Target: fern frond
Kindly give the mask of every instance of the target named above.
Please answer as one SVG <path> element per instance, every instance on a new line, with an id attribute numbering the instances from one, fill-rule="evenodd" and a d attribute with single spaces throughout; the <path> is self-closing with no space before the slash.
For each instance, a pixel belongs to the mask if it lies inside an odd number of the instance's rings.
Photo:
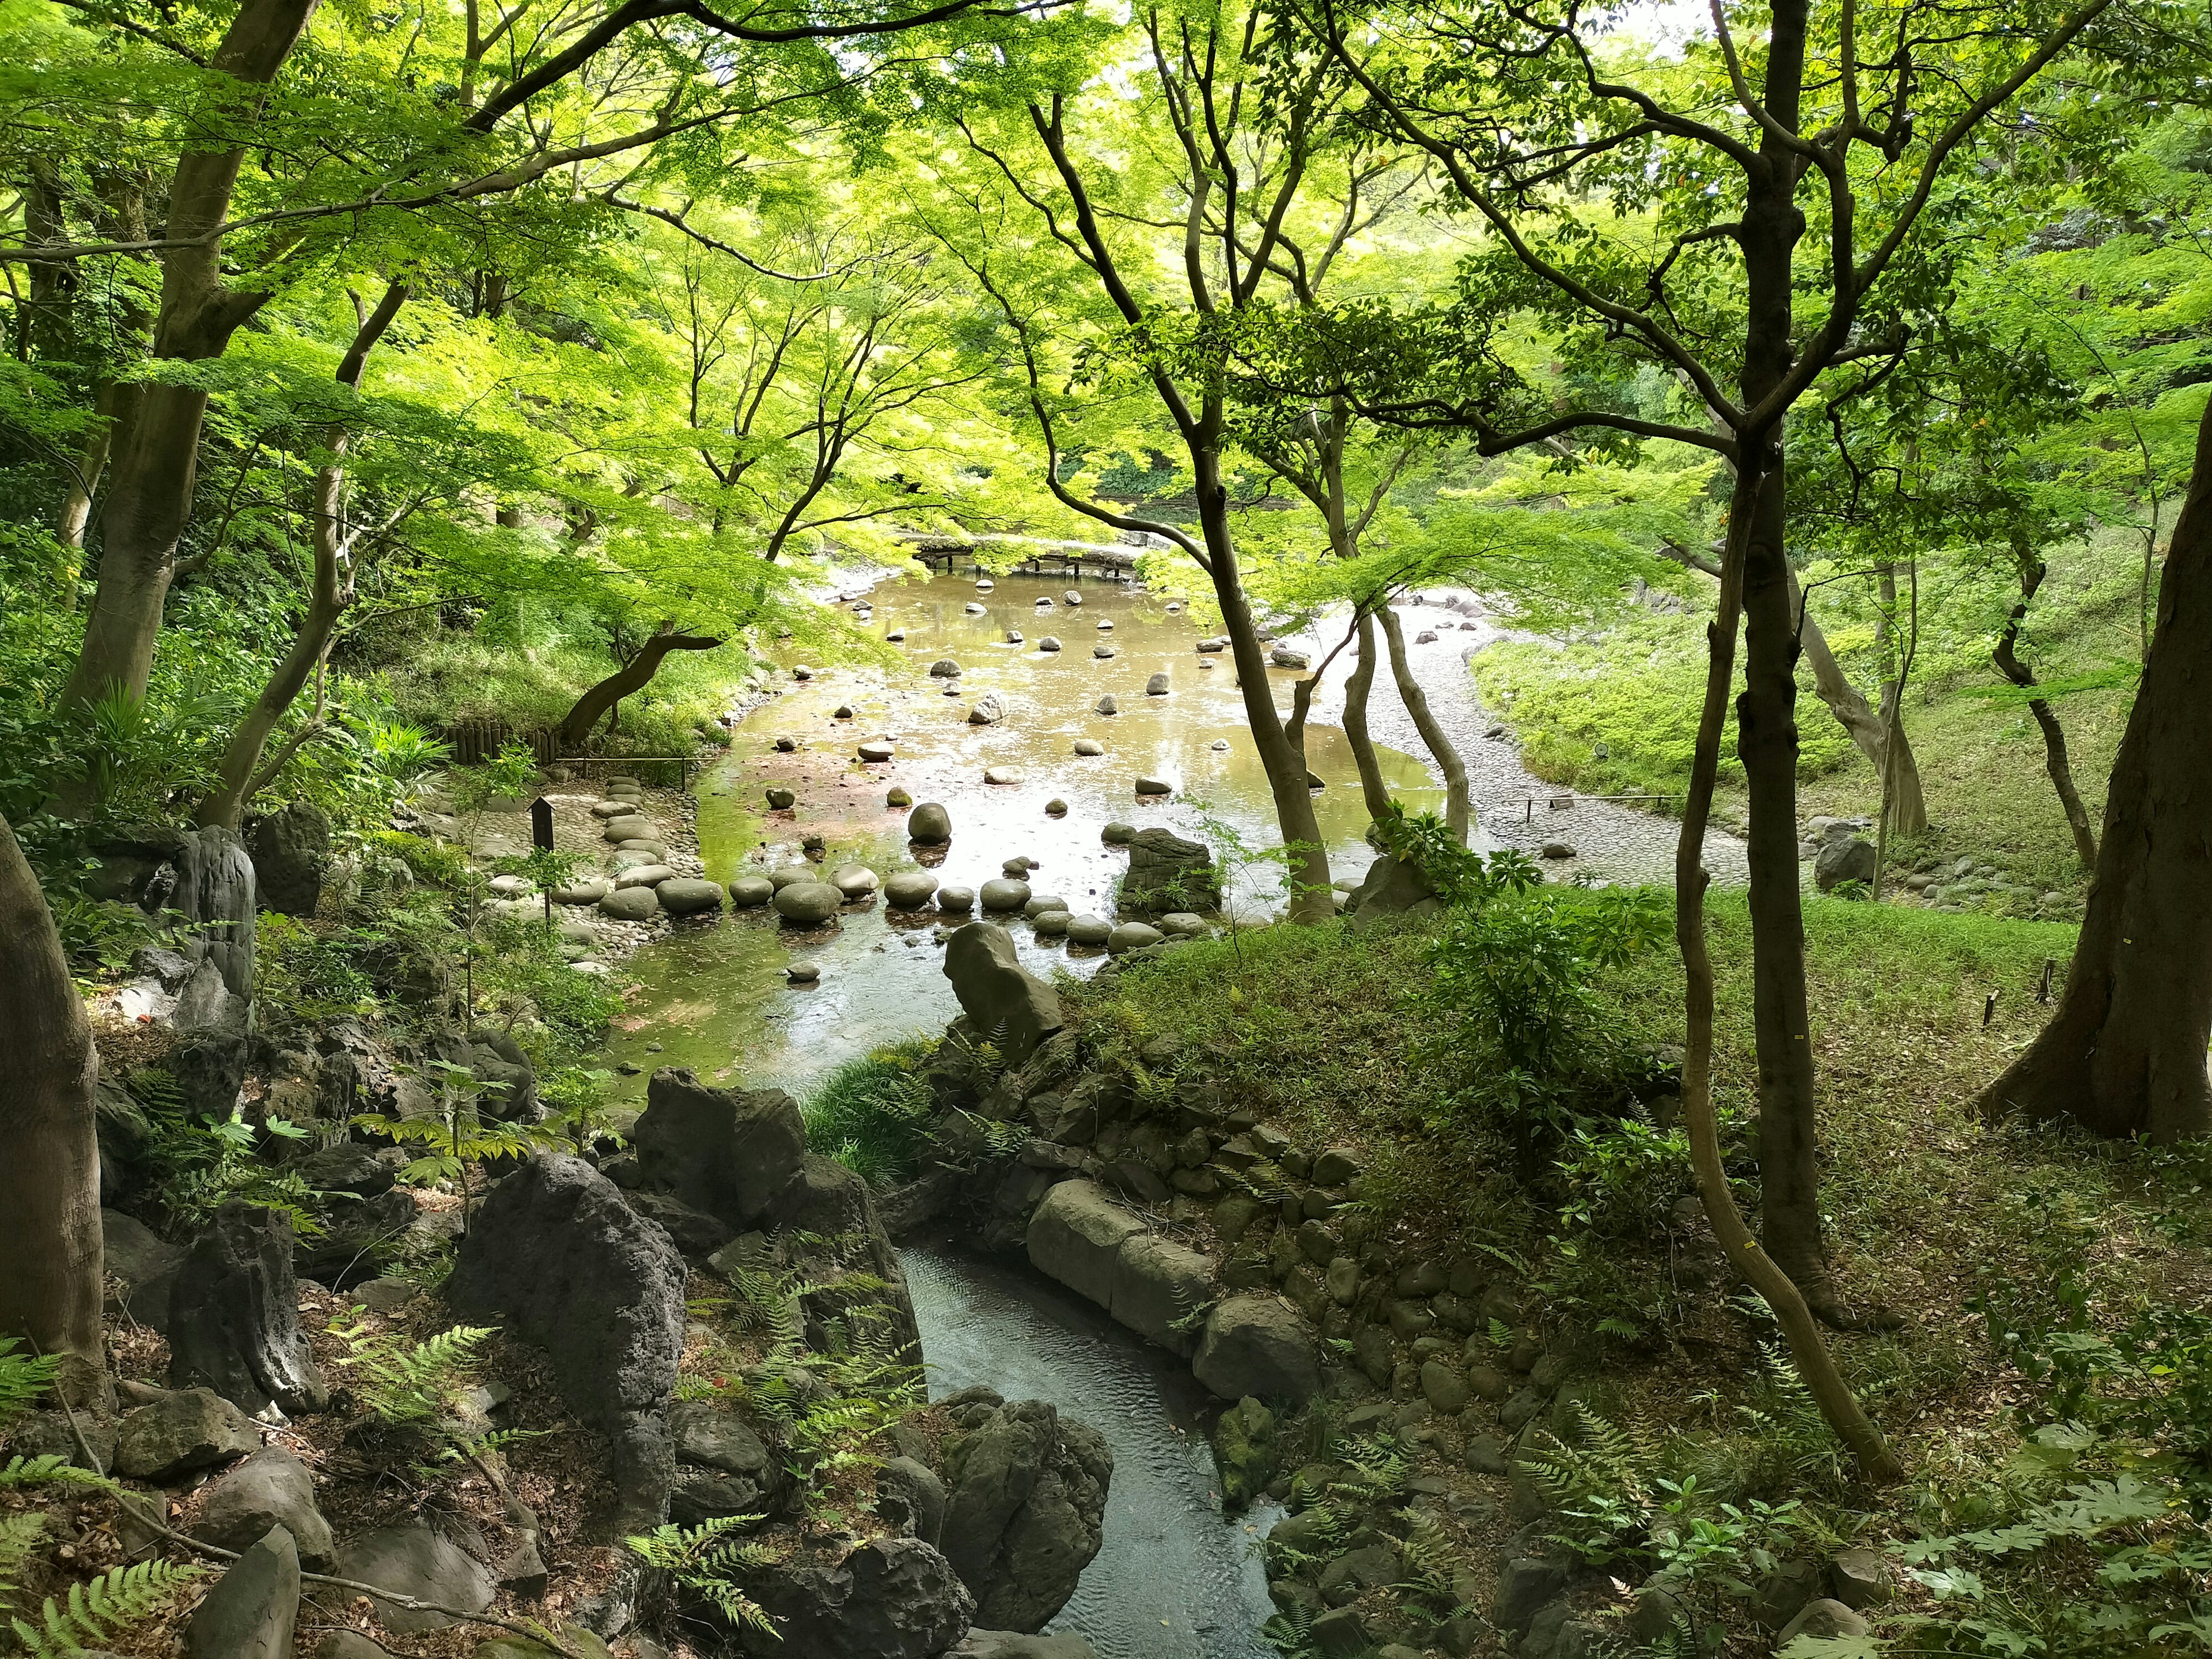
<path id="1" fill-rule="evenodd" d="M 0 1338 L 0 1428 L 29 1411 L 50 1390 L 59 1370 L 59 1356 L 40 1356 L 22 1351 L 21 1338 Z"/>
<path id="2" fill-rule="evenodd" d="M 35 1551 L 46 1536 L 47 1517 L 41 1512 L 27 1511 L 0 1517 L 0 1597 L 11 1597 L 19 1588 L 15 1576 L 23 1563 Z"/>
<path id="3" fill-rule="evenodd" d="M 16 1637 L 33 1659 L 52 1659 L 82 1651 L 87 1642 L 106 1642 L 125 1628 L 139 1623 L 164 1609 L 186 1585 L 204 1574 L 201 1567 L 154 1559 L 134 1565 L 116 1567 L 92 1580 L 72 1585 L 63 1602 L 49 1596 L 44 1602 L 40 1624 L 34 1626 L 17 1618 L 10 1621 Z"/>
<path id="4" fill-rule="evenodd" d="M 0 1469 L 0 1489 L 12 1489 L 52 1484 L 76 1485 L 116 1491 L 116 1483 L 107 1477 L 75 1465 L 64 1455 L 49 1454 L 28 1458 L 16 1455 Z"/>

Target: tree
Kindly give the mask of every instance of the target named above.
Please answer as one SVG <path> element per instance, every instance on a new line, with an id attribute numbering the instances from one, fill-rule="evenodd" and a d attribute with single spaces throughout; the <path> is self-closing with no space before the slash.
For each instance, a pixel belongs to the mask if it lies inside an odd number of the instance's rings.
<path id="1" fill-rule="evenodd" d="M 2110 0 L 2091 0 L 2069 15 L 1983 7 L 1919 42 L 1923 3 L 1815 13 L 1808 0 L 1714 10 L 1715 33 L 1663 64 L 1594 37 L 1576 0 L 1422 0 L 1379 14 L 1358 38 L 1334 7 L 1308 13 L 1309 22 L 1403 138 L 1431 155 L 1458 200 L 1491 234 L 1466 270 L 1453 371 L 1443 393 L 1399 397 L 1408 417 L 1456 422 L 1490 454 L 1572 434 L 1668 438 L 1714 450 L 1735 469 L 1706 698 L 1713 757 L 1693 769 L 1693 790 L 1713 787 L 1740 602 L 1746 642 L 1736 747 L 1747 776 L 1764 1251 L 1824 1318 L 1849 1319 L 1827 1262 L 1818 1203 L 1817 1108 L 1797 859 L 1796 670 L 1801 650 L 1789 550 L 1788 416 L 1824 376 L 1895 356 L 1910 340 L 1912 313 L 1954 255 L 1921 223 L 1989 119 L 2080 37 Z M 1690 420 L 1560 400 L 1557 385 L 1519 373 L 1503 352 L 1508 323 L 1529 317 L 1552 331 L 1570 371 L 1628 359 L 1692 389 L 1698 407 Z M 1705 810 L 1686 815 L 1677 888 L 1685 952 L 1701 948 Z M 1597 235 L 1591 203 L 1637 218 L 1637 234 Z M 1692 1051 L 1710 1043 L 1710 1012 L 1692 988 Z M 1733 1205 L 1724 1189 L 1706 1194 L 1714 1215 Z"/>
<path id="2" fill-rule="evenodd" d="M 124 67 L 106 69 L 122 126 L 165 134 L 171 145 L 166 220 L 156 234 L 84 241 L 27 236 L 0 256 L 46 267 L 117 254 L 153 253 L 162 272 L 149 345 L 154 368 L 113 440 L 96 588 L 80 657 L 64 690 L 66 702 L 86 705 L 113 686 L 143 697 L 191 505 L 214 364 L 276 291 L 341 245 L 357 251 L 423 234 L 483 241 L 492 251 L 477 286 L 496 313 L 505 289 L 496 220 L 511 205 L 537 236 L 556 240 L 558 221 L 622 211 L 609 199 L 624 186 L 655 185 L 663 140 L 690 134 L 689 148 L 669 161 L 676 173 L 721 171 L 706 136 L 721 122 L 816 101 L 854 113 L 854 86 L 884 70 L 893 56 L 871 45 L 884 36 L 949 27 L 951 54 L 1007 14 L 973 0 L 949 0 L 906 14 L 721 14 L 690 0 L 627 0 L 581 20 L 518 5 L 487 33 L 469 8 L 465 40 L 452 14 L 432 7 L 413 19 L 319 19 L 326 51 L 362 71 L 312 76 L 295 88 L 279 82 L 316 15 L 316 0 L 245 0 L 210 44 L 200 15 L 165 15 L 156 24 L 106 19 Z M 738 76 L 724 58 L 734 43 L 759 59 Z M 386 27 L 414 35 L 404 52 L 386 52 Z M 295 146 L 283 135 L 311 125 L 318 142 Z M 565 194 L 539 191 L 550 177 L 565 180 Z"/>
<path id="3" fill-rule="evenodd" d="M 2212 731 L 2203 708 L 2203 686 L 2212 683 L 2212 404 L 2201 422 L 2194 471 L 2160 578 L 2153 643 L 2111 779 L 2089 903 L 2058 1010 L 2032 1045 L 1980 1097 L 1979 1108 L 1992 1117 L 2067 1118 L 2106 1137 L 2145 1136 L 2162 1145 L 2212 1132 L 2212 1083 L 2206 1057 L 2212 1031 Z"/>
<path id="4" fill-rule="evenodd" d="M 672 620 L 664 622 L 616 672 L 585 690 L 560 726 L 559 740 L 565 748 L 576 750 L 583 746 L 601 718 L 611 712 L 622 698 L 645 687 L 671 652 L 712 650 L 725 643 L 720 638 L 692 635 L 680 633 Z"/>
<path id="5" fill-rule="evenodd" d="M 44 894 L 9 824 L 0 818 L 0 1048 L 9 1058 L 0 1081 L 0 1200 L 10 1239 L 9 1271 L 0 1278 L 0 1333 L 27 1338 L 38 1351 L 63 1358 L 59 1385 L 73 1405 L 102 1406 L 109 1401 L 101 1322 L 104 1268 L 94 1091 L 98 1065 L 88 1023 Z"/>

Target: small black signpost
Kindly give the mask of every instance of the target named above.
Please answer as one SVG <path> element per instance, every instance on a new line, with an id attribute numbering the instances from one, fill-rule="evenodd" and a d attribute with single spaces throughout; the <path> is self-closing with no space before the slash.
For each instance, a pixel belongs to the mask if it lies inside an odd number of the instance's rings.
<path id="1" fill-rule="evenodd" d="M 553 811 L 550 801 L 541 796 L 532 800 L 529 809 L 532 823 L 532 843 L 534 848 L 549 853 L 554 850 Z M 551 931 L 550 880 L 542 884 L 546 928 L 549 937 Z"/>

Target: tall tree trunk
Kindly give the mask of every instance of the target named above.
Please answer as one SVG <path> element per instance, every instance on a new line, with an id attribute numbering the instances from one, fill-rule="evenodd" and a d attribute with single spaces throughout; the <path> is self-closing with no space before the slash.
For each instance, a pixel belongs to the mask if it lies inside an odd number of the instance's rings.
<path id="1" fill-rule="evenodd" d="M 1412 672 L 1398 616 L 1386 604 L 1378 613 L 1386 638 L 1394 679 L 1415 726 L 1444 775 L 1447 793 L 1446 823 L 1462 846 L 1468 839 L 1472 817 L 1468 785 L 1464 765 L 1455 748 L 1430 709 L 1425 695 Z"/>
<path id="2" fill-rule="evenodd" d="M 1303 752 L 1291 741 L 1273 702 L 1267 663 L 1243 586 L 1229 526 L 1227 490 L 1220 474 L 1218 450 L 1201 440 L 1189 442 L 1195 467 L 1199 515 L 1211 578 L 1237 673 L 1249 727 L 1267 780 L 1284 842 L 1291 855 L 1289 921 L 1305 924 L 1323 921 L 1335 915 L 1327 848 L 1321 835 Z"/>
<path id="3" fill-rule="evenodd" d="M 2212 683 L 2212 408 L 2200 428 L 2191 484 L 2159 583 L 2154 640 L 2112 775 L 2097 863 L 2087 911 L 2058 1011 L 2035 1041 L 1979 1098 L 1980 1109 L 1992 1116 L 2070 1117 L 2100 1136 L 2144 1135 L 2162 1145 L 2212 1132 L 2212 1079 L 2208 1079 L 2207 1048 L 2212 1038 L 2212 721 L 2206 719 L 2203 689 Z"/>
<path id="4" fill-rule="evenodd" d="M 94 1091 L 98 1062 L 87 1018 L 44 896 L 7 822 L 0 818 L 0 1213 L 6 1219 L 8 1271 L 0 1274 L 0 1334 L 27 1338 L 41 1352 L 63 1357 L 62 1383 L 71 1403 L 105 1408 L 110 1396 L 100 1325 L 104 1266 Z"/>
<path id="5" fill-rule="evenodd" d="M 1392 799 L 1383 778 L 1368 723 L 1368 702 L 1376 668 L 1376 629 L 1372 615 L 1364 608 L 1358 612 L 1356 665 L 1346 681 L 1344 720 L 1346 732 L 1358 768 L 1364 804 L 1371 821 L 1379 821 L 1388 815 Z"/>
<path id="6" fill-rule="evenodd" d="M 2084 872 L 2094 875 L 2097 868 L 2097 841 L 2073 778 L 2066 739 L 2061 723 L 2047 698 L 2033 697 L 2027 705 L 2044 737 L 2047 769 L 2066 818 Z M 2023 690 L 2036 684 L 2033 670 L 2017 656 L 2017 646 L 2026 615 L 2047 573 L 2047 566 L 2024 542 L 2016 540 L 2014 547 L 2021 596 L 2010 609 L 1992 656 L 1996 667 L 2012 684 Z"/>
<path id="7" fill-rule="evenodd" d="M 1703 1207 L 1726 1258 L 1774 1311 L 1798 1371 L 1826 1419 L 1869 1480 L 1887 1482 L 1900 1478 L 1902 1470 L 1878 1429 L 1864 1413 L 1833 1363 L 1806 1297 L 1751 1233 L 1736 1206 L 1721 1153 L 1712 1092 L 1711 1068 L 1717 982 L 1705 939 L 1703 905 L 1710 878 L 1702 856 L 1719 761 L 1742 596 L 1746 556 L 1760 483 L 1739 474 L 1731 506 L 1730 531 L 1713 619 L 1708 629 L 1708 673 L 1676 856 L 1675 934 L 1685 971 L 1686 1044 L 1682 1075 L 1683 1112 Z"/>
<path id="8" fill-rule="evenodd" d="M 571 750 L 580 747 L 588 738 L 600 718 L 616 708 L 622 698 L 641 689 L 649 682 L 670 652 L 717 648 L 724 642 L 719 638 L 688 635 L 675 632 L 673 622 L 665 623 L 617 672 L 586 690 L 564 719 L 558 732 L 562 744 Z"/>
<path id="9" fill-rule="evenodd" d="M 355 580 L 343 506 L 345 462 L 350 435 L 343 422 L 332 422 L 324 434 L 328 457 L 317 471 L 310 529 L 314 565 L 311 593 L 290 646 L 228 745 L 217 769 L 218 783 L 196 813 L 198 824 L 238 828 L 250 798 L 272 779 L 273 771 L 258 771 L 268 738 L 329 652 L 337 623 L 354 597 Z M 357 393 L 369 356 L 410 295 L 406 283 L 394 281 L 374 310 L 359 314 L 356 335 L 335 374 L 338 386 Z"/>
<path id="10" fill-rule="evenodd" d="M 1797 729 L 1795 721 L 1798 641 L 1792 573 L 1786 553 L 1787 501 L 1781 430 L 1744 433 L 1739 465 L 1757 473 L 1748 524 L 1742 526 L 1746 686 L 1737 701 L 1738 749 L 1750 796 L 1747 847 L 1753 968 L 1753 1021 L 1759 1076 L 1762 1240 L 1769 1255 L 1823 1317 L 1839 1317 L 1824 1248 L 1818 1205 L 1817 1109 L 1805 966 L 1796 805 Z M 1793 199 L 1798 159 L 1790 147 L 1770 131 L 1748 179 L 1741 234 L 1747 289 L 1742 400 L 1747 410 L 1758 407 L 1784 380 L 1794 359 L 1791 260 L 1806 222 Z M 1798 119 L 1807 16 L 1803 0 L 1775 8 L 1766 73 L 1767 107 L 1779 126 L 1794 131 Z"/>
<path id="11" fill-rule="evenodd" d="M 1879 716 L 1881 752 L 1875 760 L 1884 795 L 1884 828 L 1889 833 L 1909 836 L 1925 833 L 1928 819 L 1917 763 L 1904 729 L 1902 709 L 1905 653 L 1911 650 L 1911 641 L 1902 651 L 1894 646 L 1897 591 L 1894 562 L 1884 562 L 1878 572 L 1880 608 L 1877 623 L 1877 642 L 1881 652 L 1882 673 Z"/>
<path id="12" fill-rule="evenodd" d="M 155 385 L 144 388 L 136 416 L 117 436 L 102 532 L 99 579 L 78 659 L 63 690 L 64 702 L 88 704 L 118 686 L 136 699 L 145 694 L 179 542 L 190 514 L 207 393 L 192 386 Z M 232 291 L 222 280 L 220 239 L 212 234 L 228 213 L 246 149 L 241 146 L 186 152 L 178 162 L 168 194 L 167 238 L 203 239 L 164 252 L 162 289 L 153 341 L 155 356 L 198 362 L 222 356 L 232 335 L 268 298 L 264 293 Z M 302 33 L 319 0 L 246 0 L 210 60 L 210 68 L 240 83 L 232 117 L 244 112 L 275 76 Z"/>

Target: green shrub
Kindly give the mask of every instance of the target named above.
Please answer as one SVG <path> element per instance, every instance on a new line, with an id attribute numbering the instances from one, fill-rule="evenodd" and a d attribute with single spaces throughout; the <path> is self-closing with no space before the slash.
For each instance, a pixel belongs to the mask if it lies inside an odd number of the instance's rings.
<path id="1" fill-rule="evenodd" d="M 913 1039 L 883 1047 L 838 1066 L 823 1079 L 801 1108 L 811 1145 L 857 1172 L 873 1185 L 888 1185 L 912 1175 L 933 1103 L 929 1087 L 918 1071 L 932 1049 L 925 1039 Z"/>

